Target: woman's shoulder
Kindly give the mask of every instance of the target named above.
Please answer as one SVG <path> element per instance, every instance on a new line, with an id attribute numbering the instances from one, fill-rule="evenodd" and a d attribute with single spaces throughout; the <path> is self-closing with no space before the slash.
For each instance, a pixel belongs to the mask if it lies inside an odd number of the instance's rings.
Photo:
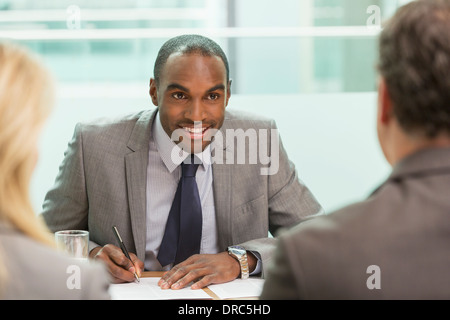
<path id="1" fill-rule="evenodd" d="M 67 256 L 22 234 L 14 229 L 3 225 L 0 229 L 0 254 L 3 270 L 5 288 L 0 288 L 0 297 L 9 299 L 109 299 L 108 289 L 109 285 L 109 278 L 107 270 L 101 263 L 74 259 Z"/>

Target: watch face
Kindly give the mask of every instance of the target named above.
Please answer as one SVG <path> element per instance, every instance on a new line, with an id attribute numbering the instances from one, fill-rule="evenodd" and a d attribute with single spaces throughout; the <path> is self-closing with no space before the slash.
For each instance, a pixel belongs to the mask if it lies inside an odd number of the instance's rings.
<path id="1" fill-rule="evenodd" d="M 237 255 L 242 255 L 246 253 L 246 251 L 243 247 L 237 246 L 230 246 L 229 249 L 230 252 Z"/>

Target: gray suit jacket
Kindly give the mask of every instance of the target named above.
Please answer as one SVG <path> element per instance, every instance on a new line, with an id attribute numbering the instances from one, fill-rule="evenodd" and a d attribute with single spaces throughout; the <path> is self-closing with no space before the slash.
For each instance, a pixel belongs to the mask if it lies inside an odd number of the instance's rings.
<path id="1" fill-rule="evenodd" d="M 146 175 L 151 127 L 157 110 L 148 110 L 110 121 L 98 121 L 94 123 L 77 125 L 73 139 L 70 143 L 54 186 L 47 194 L 43 206 L 43 216 L 52 231 L 64 229 L 86 229 L 90 231 L 90 240 L 99 245 L 117 243 L 110 227 L 117 225 L 128 250 L 135 253 L 143 262 L 145 254 L 146 232 Z M 232 141 L 223 138 L 223 164 L 213 163 L 213 185 L 220 250 L 226 250 L 227 246 L 241 244 L 247 249 L 258 251 L 261 255 L 263 264 L 269 260 L 275 243 L 273 239 L 268 237 L 268 232 L 275 234 L 279 228 L 292 226 L 298 223 L 305 217 L 320 212 L 321 208 L 307 187 L 300 182 L 293 164 L 289 161 L 285 151 L 280 143 L 278 173 L 273 175 L 261 175 L 260 169 L 267 166 L 260 164 L 243 164 L 231 163 L 225 159 L 233 154 Z M 271 120 L 239 112 L 226 112 L 225 120 L 220 132 L 225 136 L 228 129 L 275 129 L 275 123 Z"/>
<path id="2" fill-rule="evenodd" d="M 0 223 L 0 263 L 6 265 L 5 281 L 0 282 L 0 299 L 29 300 L 48 300 L 97 299 L 101 300 L 110 299 L 108 291 L 109 283 L 108 273 L 102 264 L 94 262 L 88 264 L 80 262 L 62 255 L 54 250 L 35 241 L 25 236 L 7 224 Z"/>
<path id="3" fill-rule="evenodd" d="M 450 149 L 429 149 L 413 154 L 396 165 L 386 182 L 365 201 L 351 205 L 336 212 L 304 222 L 281 237 L 273 267 L 268 272 L 261 299 L 450 299 L 450 256 L 449 252 L 450 232 Z"/>

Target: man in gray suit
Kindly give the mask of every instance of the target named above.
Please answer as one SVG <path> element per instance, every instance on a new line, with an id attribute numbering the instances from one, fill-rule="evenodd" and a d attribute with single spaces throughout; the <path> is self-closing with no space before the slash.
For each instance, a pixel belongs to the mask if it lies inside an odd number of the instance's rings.
<path id="1" fill-rule="evenodd" d="M 144 111 L 117 119 L 77 125 L 54 186 L 48 193 L 43 205 L 43 217 L 52 231 L 64 229 L 87 229 L 90 233 L 91 246 L 90 257 L 105 261 L 115 282 L 134 281 L 133 273 L 144 270 L 169 270 L 159 283 L 162 288 L 180 289 L 195 280 L 194 288 L 200 288 L 212 283 L 226 282 L 249 274 L 263 274 L 267 263 L 271 258 L 275 241 L 268 233 L 275 235 L 280 228 L 289 228 L 307 217 L 318 214 L 322 209 L 306 186 L 300 182 L 293 164 L 289 160 L 280 142 L 274 121 L 255 115 L 234 111 L 225 111 L 230 95 L 229 63 L 221 48 L 210 39 L 196 35 L 184 35 L 169 40 L 161 48 L 155 63 L 154 76 L 150 81 L 150 96 L 157 109 Z M 198 253 L 179 263 L 163 264 L 159 258 L 161 244 L 181 173 L 180 163 L 193 152 L 202 160 L 195 175 L 201 204 L 202 218 L 201 234 L 190 230 L 193 237 L 198 236 L 201 244 Z M 133 260 L 133 264 L 119 251 L 112 230 L 116 225 Z M 255 154 L 259 155 L 260 161 L 254 161 Z M 249 161 L 243 161 L 243 155 L 248 156 Z"/>
<path id="2" fill-rule="evenodd" d="M 379 141 L 386 158 L 393 167 L 392 173 L 382 185 L 365 201 L 351 205 L 328 215 L 304 222 L 280 237 L 273 267 L 269 269 L 261 299 L 450 299 L 450 257 L 448 253 L 450 240 L 450 39 L 450 0 L 418 0 L 401 7 L 385 27 L 380 37 L 378 105 L 377 126 Z"/>

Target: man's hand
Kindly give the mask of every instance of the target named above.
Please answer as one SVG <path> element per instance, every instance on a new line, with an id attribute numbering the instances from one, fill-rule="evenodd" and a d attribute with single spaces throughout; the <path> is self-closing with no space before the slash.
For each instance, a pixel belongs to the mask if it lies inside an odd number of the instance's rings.
<path id="1" fill-rule="evenodd" d="M 140 278 L 142 271 L 144 268 L 144 263 L 138 259 L 134 253 L 129 253 L 132 260 L 132 262 L 124 255 L 121 249 L 111 244 L 108 244 L 102 247 L 97 247 L 91 250 L 88 257 L 95 259 L 99 259 L 105 263 L 112 277 L 112 282 L 114 283 L 133 282 L 135 279 L 134 273 L 136 272 Z"/>
<path id="2" fill-rule="evenodd" d="M 179 289 L 183 288 L 192 282 L 196 282 L 190 287 L 193 289 L 200 289 L 211 284 L 228 282 L 237 278 L 240 274 L 240 267 L 239 262 L 228 254 L 228 252 L 223 252 L 218 254 L 200 254 L 194 255 L 175 266 L 169 271 L 162 276 L 158 284 L 163 289 Z M 256 265 L 255 258 L 251 254 L 252 258 L 251 265 Z"/>

